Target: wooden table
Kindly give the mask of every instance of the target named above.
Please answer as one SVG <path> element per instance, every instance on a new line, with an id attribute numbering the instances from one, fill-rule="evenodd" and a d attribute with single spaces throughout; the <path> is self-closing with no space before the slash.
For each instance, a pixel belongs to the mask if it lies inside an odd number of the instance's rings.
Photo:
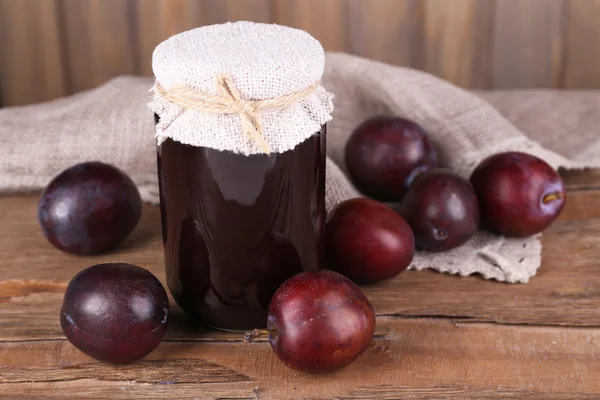
<path id="1" fill-rule="evenodd" d="M 36 217 L 37 196 L 0 196 L 0 398 L 135 398 L 280 399 L 295 398 L 328 399 L 534 398 L 549 399 L 600 399 L 600 171 L 564 174 L 569 190 L 567 205 L 561 217 L 543 236 L 543 265 L 530 283 L 513 285 L 483 280 L 476 276 L 466 278 L 429 272 L 407 272 L 388 282 L 364 288 L 378 314 L 377 336 L 366 353 L 348 368 L 326 376 L 313 376 L 293 371 L 279 362 L 265 341 L 243 345 L 240 335 L 192 328 L 183 314 L 173 305 L 171 323 L 164 342 L 145 359 L 132 365 L 117 367 L 96 362 L 75 349 L 62 335 L 58 316 L 64 290 L 70 278 L 81 269 L 100 262 L 127 262 L 143 266 L 164 280 L 158 209 L 146 205 L 139 227 L 119 250 L 99 256 L 85 258 L 66 255 L 54 249 L 42 236 Z"/>

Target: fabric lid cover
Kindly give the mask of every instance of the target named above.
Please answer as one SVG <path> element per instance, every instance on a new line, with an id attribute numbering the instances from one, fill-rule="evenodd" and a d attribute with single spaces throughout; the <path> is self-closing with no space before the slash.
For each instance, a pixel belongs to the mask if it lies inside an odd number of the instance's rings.
<path id="1" fill-rule="evenodd" d="M 246 22 L 235 22 L 196 28 L 173 36 L 158 45 L 153 53 L 152 66 L 155 75 L 154 96 L 148 107 L 161 118 L 155 129 L 158 145 L 168 138 L 188 145 L 205 147 L 249 155 L 263 152 L 243 129 L 239 114 L 221 114 L 199 111 L 175 104 L 158 94 L 157 83 L 167 91 L 176 86 L 182 86 L 205 94 L 218 95 L 217 77 L 222 74 L 228 75 L 244 100 L 262 100 L 276 98 L 305 90 L 312 85 L 319 83 L 317 87 L 313 92 L 295 103 L 280 109 L 261 110 L 260 117 L 263 127 L 263 136 L 273 152 L 279 153 L 290 150 L 320 130 L 323 124 L 330 121 L 333 108 L 332 97 L 320 84 L 324 68 L 324 51 L 319 42 L 306 32 L 284 26 Z"/>

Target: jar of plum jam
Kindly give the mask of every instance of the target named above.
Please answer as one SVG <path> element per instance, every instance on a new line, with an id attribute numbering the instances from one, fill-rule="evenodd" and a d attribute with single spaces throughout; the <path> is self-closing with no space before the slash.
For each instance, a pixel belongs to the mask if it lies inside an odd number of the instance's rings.
<path id="1" fill-rule="evenodd" d="M 153 56 L 153 68 L 156 78 L 153 99 L 149 106 L 155 113 L 158 148 L 158 169 L 165 264 L 168 286 L 177 303 L 191 316 L 212 327 L 227 330 L 245 330 L 266 327 L 268 306 L 272 295 L 283 281 L 299 272 L 323 268 L 324 254 L 326 127 L 332 111 L 331 95 L 319 85 L 324 65 L 324 53 L 319 43 L 305 32 L 283 26 L 238 22 L 194 29 L 171 37 L 157 47 Z"/>

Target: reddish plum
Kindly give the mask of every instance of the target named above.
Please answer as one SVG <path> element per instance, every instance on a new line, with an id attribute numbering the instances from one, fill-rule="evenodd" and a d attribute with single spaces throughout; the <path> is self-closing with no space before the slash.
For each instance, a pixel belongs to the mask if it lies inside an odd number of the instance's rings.
<path id="1" fill-rule="evenodd" d="M 130 178 L 114 166 L 97 162 L 86 162 L 72 167 L 64 171 L 51 181 L 42 194 L 38 207 L 38 216 L 43 233 L 52 245 L 63 251 L 80 255 L 97 253 L 117 246 L 129 235 L 138 223 L 141 213 L 141 200 L 138 190 Z"/>
<path id="2" fill-rule="evenodd" d="M 284 282 L 274 295 L 269 307 L 268 324 L 269 341 L 277 357 L 289 367 L 302 371 L 314 373 L 330 372 L 346 366 L 364 352 L 373 338 L 375 326 L 375 314 L 371 305 L 359 287 L 343 275 L 327 270 L 304 272 L 293 277 Z M 260 331 L 246 334 L 245 339 L 250 340 L 259 335 Z"/>
<path id="3" fill-rule="evenodd" d="M 525 153 L 515 152 L 506 152 L 494 155 L 482 161 L 474 171 L 471 177 L 471 182 L 478 196 L 483 224 L 490 229 L 504 235 L 509 236 L 523 237 L 532 235 L 543 231 L 556 219 L 564 207 L 566 199 L 566 194 L 563 182 L 558 173 L 544 161 L 534 156 Z"/>
<path id="4" fill-rule="evenodd" d="M 453 172 L 441 169 L 433 169 L 419 176 L 411 186 L 403 200 L 400 204 L 398 210 L 412 228 L 415 238 L 417 249 L 429 251 L 443 251 L 460 246 L 470 239 L 477 230 L 479 222 L 479 212 L 477 199 L 474 190 L 469 182 Z"/>
<path id="5" fill-rule="evenodd" d="M 142 358 L 158 346 L 166 332 L 169 304 L 165 289 L 155 276 L 145 269 L 129 264 L 98 264 L 81 271 L 71 280 L 66 290 L 60 315 L 61 326 L 68 340 L 78 349 L 97 360 L 120 364 L 132 363 Z"/>
<path id="6" fill-rule="evenodd" d="M 367 120 L 357 127 L 350 137 L 345 148 L 345 162 L 350 176 L 357 188 L 367 195 L 381 201 L 397 201 L 401 199 L 408 187 L 417 175 L 437 166 L 437 153 L 426 132 L 418 125 L 408 120 L 397 117 L 378 116 Z"/>
<path id="7" fill-rule="evenodd" d="M 389 207 L 376 201 L 364 198 L 356 198 L 339 203 L 329 214 L 326 226 L 326 249 L 328 268 L 341 273 L 357 282 L 374 282 L 392 278 L 408 268 L 413 259 L 415 248 L 413 233 L 410 227 L 401 216 Z"/>

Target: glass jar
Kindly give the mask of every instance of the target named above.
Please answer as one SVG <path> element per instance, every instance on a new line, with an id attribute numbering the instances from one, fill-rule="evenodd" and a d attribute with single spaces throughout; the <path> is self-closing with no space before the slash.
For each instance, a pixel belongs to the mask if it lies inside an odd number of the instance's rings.
<path id="1" fill-rule="evenodd" d="M 158 169 L 165 262 L 168 285 L 175 300 L 189 315 L 212 327 L 228 330 L 247 330 L 266 327 L 269 302 L 276 289 L 288 278 L 298 273 L 322 268 L 324 261 L 326 123 L 331 120 L 332 96 L 321 85 L 325 56 L 322 46 L 306 32 L 282 26 L 242 21 L 193 29 L 173 36 L 157 46 L 153 54 L 153 69 L 156 80 L 149 108 L 155 113 L 158 150 Z"/>
<path id="2" fill-rule="evenodd" d="M 292 150 L 279 154 L 248 156 L 201 147 L 188 146 L 168 139 L 158 148 L 158 167 L 165 262 L 168 285 L 177 303 L 190 315 L 196 317 L 209 326 L 229 330 L 247 330 L 266 326 L 268 305 L 272 295 L 282 282 L 296 273 L 323 268 L 324 252 L 326 129 L 324 125 L 321 131 Z"/>

